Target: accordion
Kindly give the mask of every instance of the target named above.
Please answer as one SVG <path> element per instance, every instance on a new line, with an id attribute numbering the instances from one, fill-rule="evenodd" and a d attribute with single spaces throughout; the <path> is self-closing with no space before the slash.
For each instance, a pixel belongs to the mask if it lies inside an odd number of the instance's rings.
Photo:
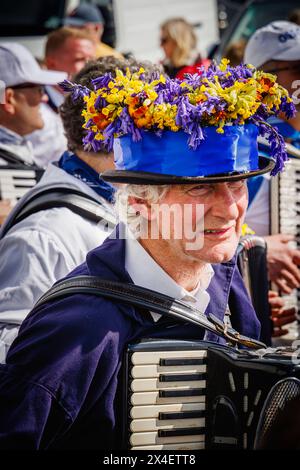
<path id="1" fill-rule="evenodd" d="M 284 172 L 280 173 L 276 177 L 271 179 L 270 212 L 270 233 L 273 234 L 281 233 L 286 234 L 291 234 L 295 236 L 295 241 L 289 243 L 295 248 L 300 249 L 300 160 L 300 150 L 296 149 L 293 152 L 297 152 L 298 158 L 292 158 L 286 163 Z M 300 308 L 300 290 L 296 289 L 289 295 L 284 296 L 287 308 L 292 307 L 296 307 L 299 312 Z M 295 324 L 289 336 L 294 339 L 299 337 L 298 328 Z"/>
<path id="2" fill-rule="evenodd" d="M 251 449 L 256 447 L 268 431 L 280 411 L 293 399 L 300 397 L 300 370 L 295 353 L 287 349 L 260 350 L 256 352 L 241 350 L 204 341 L 154 340 L 148 339 L 128 346 L 123 363 L 122 376 L 127 385 L 122 388 L 123 398 L 123 447 L 132 450 L 184 450 L 207 449 Z"/>
<path id="3" fill-rule="evenodd" d="M 8 166 L 0 166 L 0 199 L 8 199 L 15 203 L 31 189 L 40 179 L 44 171 L 43 169 L 37 167 L 31 166 L 20 165 L 19 167 L 15 166 L 12 167 Z"/>

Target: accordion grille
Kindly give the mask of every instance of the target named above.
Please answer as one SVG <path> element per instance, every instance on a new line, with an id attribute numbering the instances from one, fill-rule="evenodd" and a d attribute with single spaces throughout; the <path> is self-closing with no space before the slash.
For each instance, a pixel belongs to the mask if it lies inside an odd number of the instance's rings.
<path id="1" fill-rule="evenodd" d="M 290 401 L 300 396 L 300 381 L 295 378 L 289 378 L 279 381 L 271 390 L 268 396 L 263 409 L 261 415 L 258 427 L 255 446 L 257 447 L 268 431 L 269 431 L 280 412 L 281 412 Z"/>

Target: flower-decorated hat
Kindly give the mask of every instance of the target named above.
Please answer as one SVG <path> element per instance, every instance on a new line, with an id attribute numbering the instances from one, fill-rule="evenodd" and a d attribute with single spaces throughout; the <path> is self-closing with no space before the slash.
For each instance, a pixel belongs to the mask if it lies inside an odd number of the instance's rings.
<path id="1" fill-rule="evenodd" d="M 294 106 L 286 90 L 277 83 L 275 76 L 256 70 L 252 65 L 229 66 L 229 60 L 223 59 L 220 65 L 212 64 L 206 71 L 202 68 L 201 75 L 187 75 L 184 81 L 156 75 L 146 80 L 143 69 L 133 74 L 116 71 L 116 77 L 108 74 L 93 80 L 94 91 L 66 81 L 62 87 L 67 91 L 71 91 L 74 97 L 83 96 L 85 104 L 83 114 L 86 133 L 83 143 L 86 150 L 114 150 L 116 169 L 105 172 L 102 176 L 106 181 L 140 184 L 178 184 L 219 182 L 245 178 L 271 171 L 273 176 L 283 169 L 287 157 L 283 138 L 265 119 L 282 111 L 288 118 L 294 115 Z M 258 135 L 266 137 L 270 143 L 271 158 L 259 157 L 257 139 Z"/>

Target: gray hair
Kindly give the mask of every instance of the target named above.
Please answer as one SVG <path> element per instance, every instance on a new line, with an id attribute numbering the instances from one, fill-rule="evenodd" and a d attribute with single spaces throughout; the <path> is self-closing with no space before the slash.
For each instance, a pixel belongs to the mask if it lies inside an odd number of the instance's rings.
<path id="1" fill-rule="evenodd" d="M 127 184 L 123 184 L 117 191 L 115 197 L 115 212 L 118 220 L 124 222 L 135 232 L 139 225 L 140 215 L 128 202 L 129 197 L 133 197 L 141 200 L 141 203 L 152 204 L 158 203 L 167 193 L 171 186 L 169 185 L 147 185 Z"/>

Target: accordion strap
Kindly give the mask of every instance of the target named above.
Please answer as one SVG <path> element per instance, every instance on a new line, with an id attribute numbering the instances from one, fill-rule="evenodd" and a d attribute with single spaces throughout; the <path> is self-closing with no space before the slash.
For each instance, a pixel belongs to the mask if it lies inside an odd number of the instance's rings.
<path id="1" fill-rule="evenodd" d="M 19 168 L 23 167 L 27 169 L 42 169 L 34 163 L 30 163 L 23 160 L 15 154 L 8 150 L 3 148 L 0 148 L 0 158 L 2 158 L 9 165 L 16 166 L 14 167 Z"/>
<path id="2" fill-rule="evenodd" d="M 227 325 L 221 320 L 210 314 L 207 316 L 184 302 L 175 299 L 171 297 L 143 287 L 117 281 L 106 280 L 96 276 L 77 276 L 72 278 L 61 281 L 56 284 L 38 300 L 35 307 L 39 307 L 47 302 L 75 294 L 84 294 L 95 295 L 107 298 L 160 314 L 168 316 L 174 319 L 194 324 L 225 338 L 235 344 L 239 343 L 250 348 L 256 349 L 266 347 L 263 343 L 241 335 L 235 330 Z"/>
<path id="3" fill-rule="evenodd" d="M 43 210 L 53 209 L 59 207 L 65 207 L 84 218 L 97 223 L 104 222 L 109 228 L 113 229 L 116 222 L 113 216 L 107 212 L 103 206 L 98 201 L 84 193 L 71 188 L 54 187 L 49 189 L 43 190 L 27 200 L 24 205 L 20 206 L 18 211 L 14 215 L 4 226 L 1 235 L 2 237 L 16 224 L 20 222 L 29 216 Z"/>

